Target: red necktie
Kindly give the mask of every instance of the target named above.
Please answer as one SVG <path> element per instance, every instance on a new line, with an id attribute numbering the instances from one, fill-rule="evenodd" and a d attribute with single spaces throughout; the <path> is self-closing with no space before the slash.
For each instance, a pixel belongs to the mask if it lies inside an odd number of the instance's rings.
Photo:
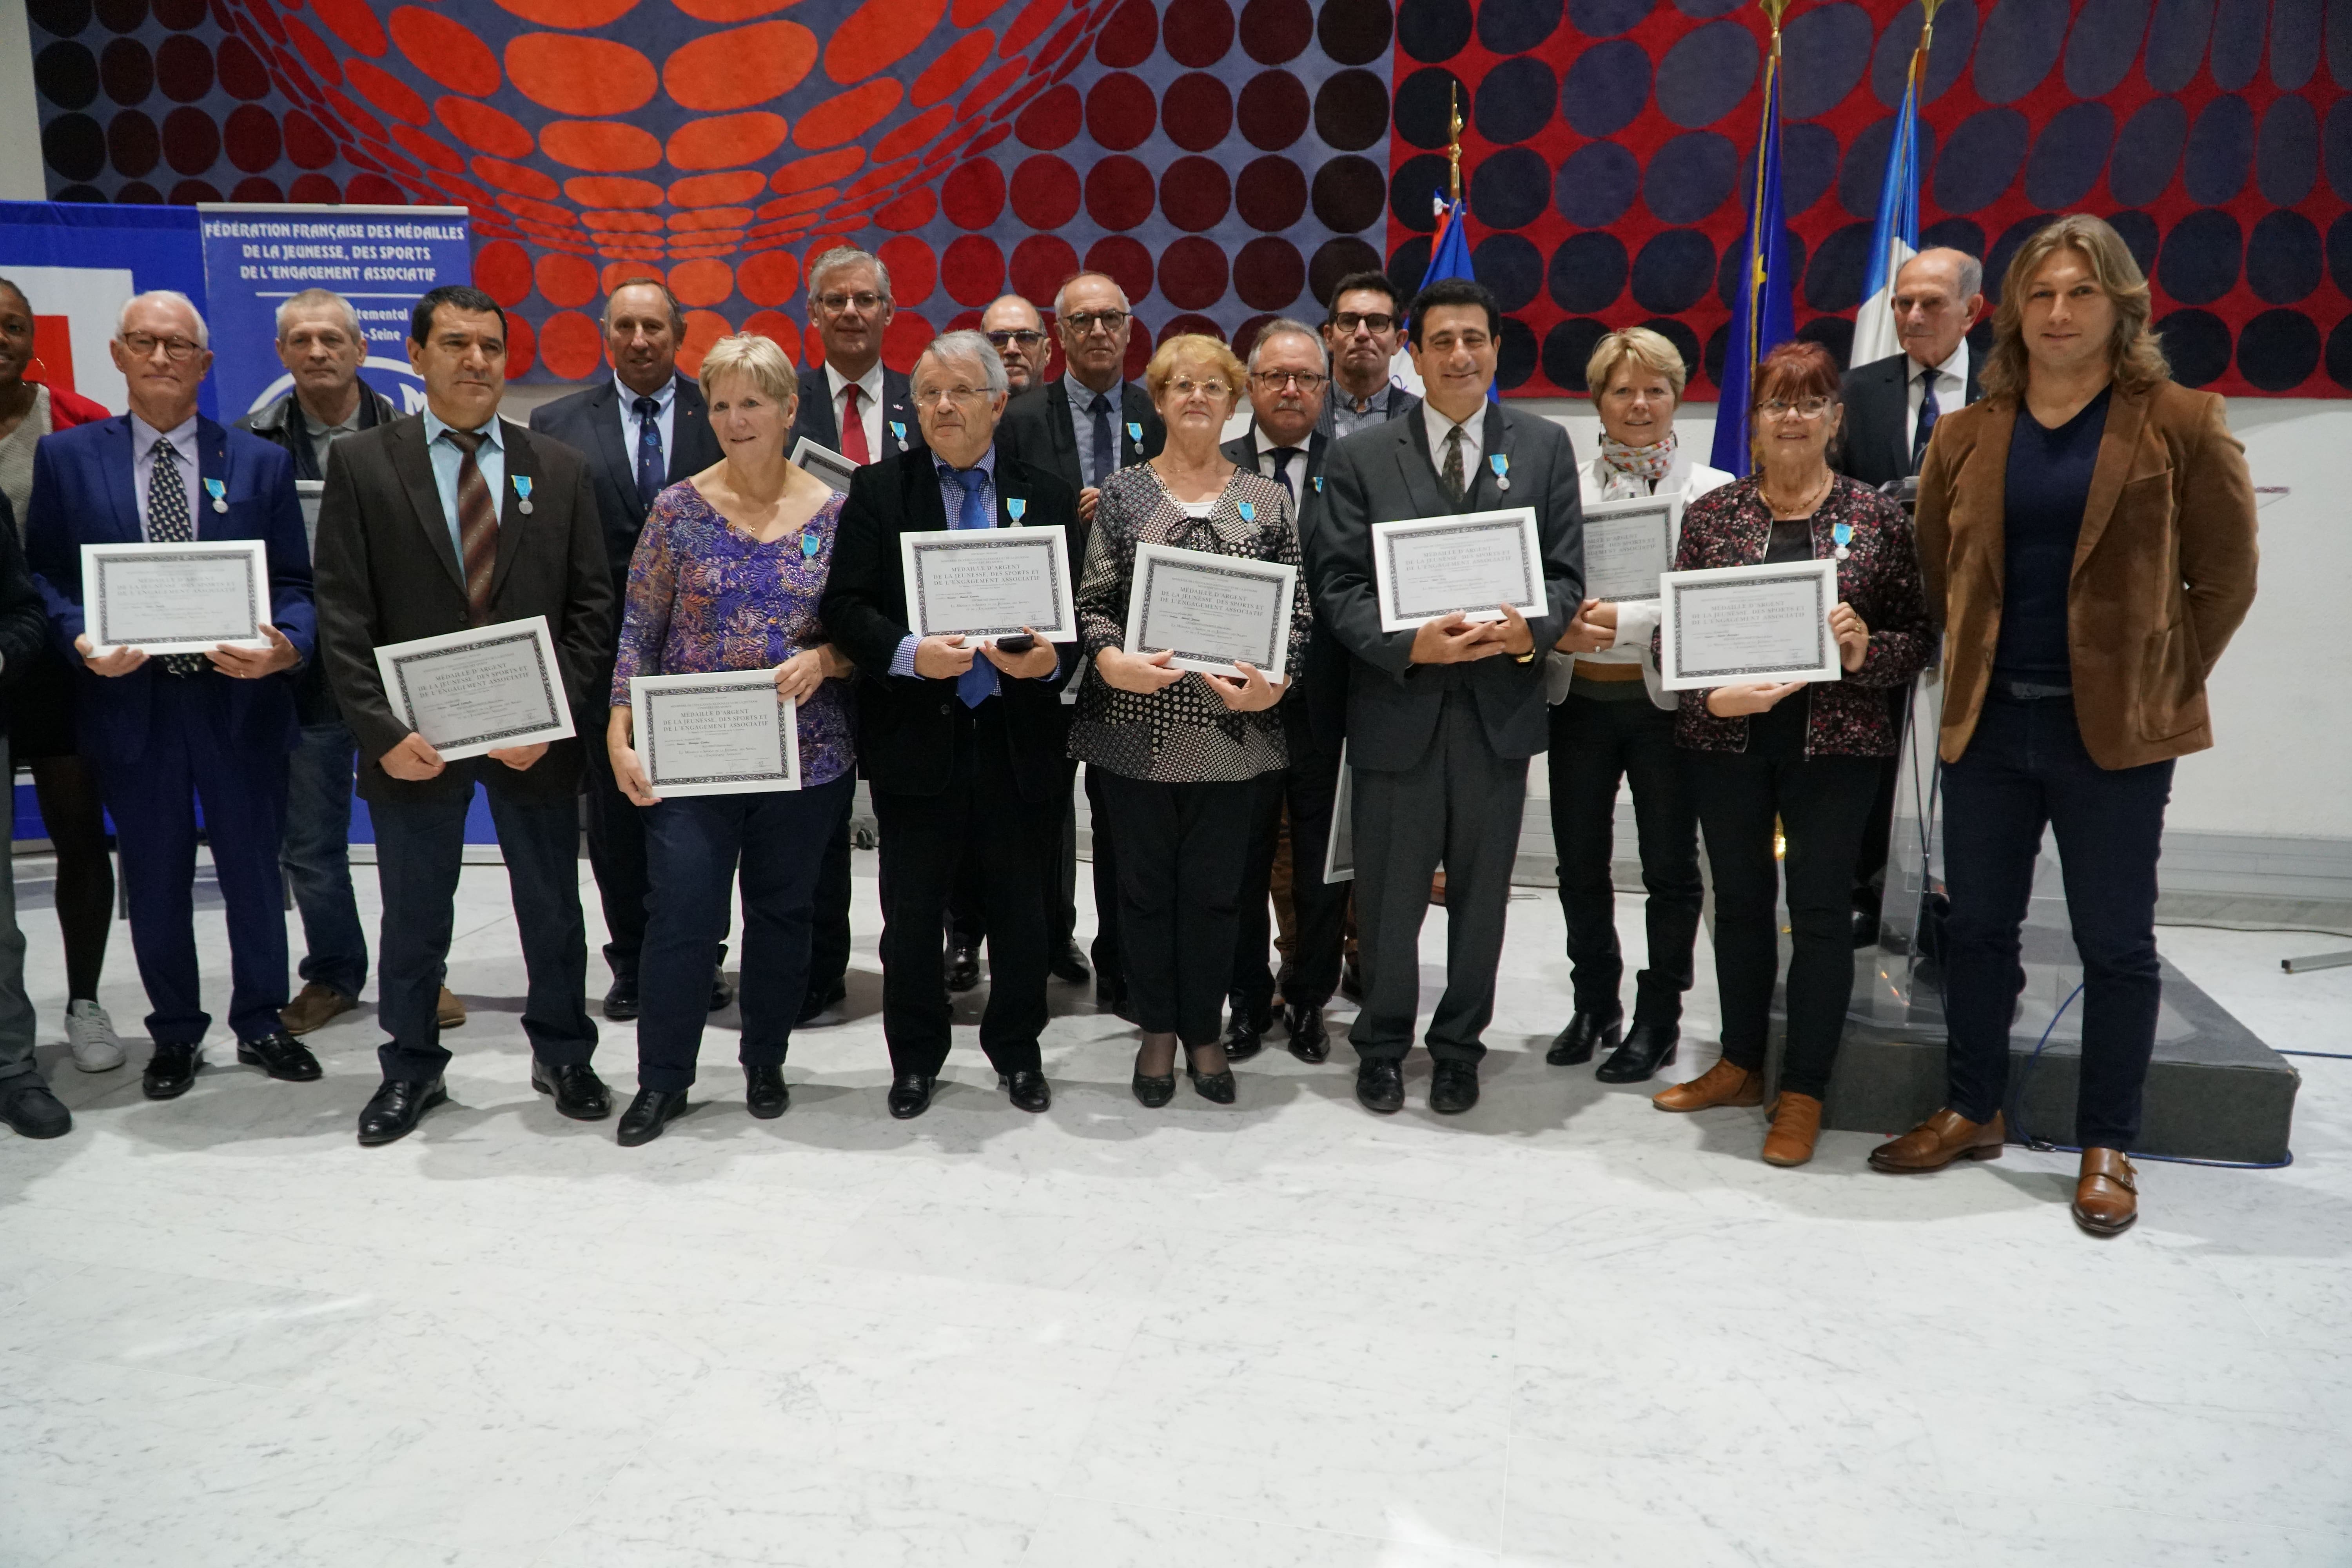
<path id="1" fill-rule="evenodd" d="M 495 572 L 499 540 L 497 505 L 476 459 L 476 451 L 488 437 L 488 430 L 469 432 L 446 430 L 445 437 L 462 452 L 457 493 L 462 565 L 466 576 L 470 620 L 474 626 L 487 626 L 490 618 L 490 591 Z"/>
<path id="2" fill-rule="evenodd" d="M 843 393 L 844 404 L 842 421 L 842 454 L 855 464 L 864 465 L 873 461 L 858 406 L 859 387 L 854 383 L 845 386 Z"/>

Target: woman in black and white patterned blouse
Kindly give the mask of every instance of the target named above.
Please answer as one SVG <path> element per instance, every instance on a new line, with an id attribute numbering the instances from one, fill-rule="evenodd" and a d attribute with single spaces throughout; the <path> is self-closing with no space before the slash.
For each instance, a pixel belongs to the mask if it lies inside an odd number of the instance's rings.
<path id="1" fill-rule="evenodd" d="M 1242 395 L 1244 367 L 1222 342 L 1192 333 L 1164 342 L 1149 363 L 1144 381 L 1168 431 L 1160 456 L 1112 475 L 1102 487 L 1076 601 L 1087 662 L 1071 736 L 1071 753 L 1101 773 L 1104 817 L 1096 826 L 1114 837 L 1128 994 L 1143 1036 L 1132 1082 L 1139 1101 L 1164 1106 L 1174 1094 L 1174 1056 L 1181 1043 L 1195 1089 L 1205 1099 L 1230 1104 L 1236 1089 L 1220 1040 L 1223 1001 L 1231 975 L 1239 891 L 1256 794 L 1289 762 L 1276 703 L 1286 687 L 1248 664 L 1242 680 L 1169 668 L 1170 655 L 1123 652 L 1136 548 L 1139 542 L 1298 566 L 1301 561 L 1294 510 L 1283 484 L 1237 468 L 1219 453 L 1220 434 Z M 1312 619 L 1302 573 L 1295 586 L 1286 668 L 1298 668 Z"/>

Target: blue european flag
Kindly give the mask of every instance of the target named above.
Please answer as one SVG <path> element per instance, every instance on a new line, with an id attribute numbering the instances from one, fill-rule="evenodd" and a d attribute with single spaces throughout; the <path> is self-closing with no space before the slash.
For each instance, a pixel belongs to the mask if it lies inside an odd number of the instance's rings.
<path id="1" fill-rule="evenodd" d="M 1748 409 L 1755 368 L 1771 349 L 1793 338 L 1792 269 L 1793 238 L 1787 225 L 1780 187 L 1780 58 L 1777 43 L 1767 59 L 1762 121 L 1749 195 L 1749 225 L 1741 243 L 1740 283 L 1734 296 L 1711 458 L 1712 465 L 1739 477 L 1751 468 Z"/>
<path id="2" fill-rule="evenodd" d="M 1433 243 L 1431 259 L 1419 286 L 1424 289 L 1440 279 L 1454 279 L 1475 280 L 1471 254 L 1467 241 L 1464 205 L 1459 200 L 1446 206 L 1440 197 L 1437 231 Z M 1496 388 L 1490 382 L 1488 395 L 1490 403 L 1500 399 Z"/>

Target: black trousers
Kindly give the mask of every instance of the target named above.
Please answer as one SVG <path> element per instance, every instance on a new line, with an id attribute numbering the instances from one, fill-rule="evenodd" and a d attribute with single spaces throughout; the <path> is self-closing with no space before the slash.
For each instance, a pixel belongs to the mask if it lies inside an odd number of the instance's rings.
<path id="1" fill-rule="evenodd" d="M 1124 985 L 1120 887 L 1117 866 L 1117 835 L 1109 827 L 1113 814 L 1107 807 L 1103 782 L 1111 775 L 1090 763 L 1086 769 L 1085 789 L 1089 806 L 1091 827 L 1091 872 L 1097 911 L 1097 933 L 1089 952 L 1099 986 L 1107 982 L 1114 992 Z"/>
<path id="2" fill-rule="evenodd" d="M 2170 760 L 2114 771 L 2100 768 L 2083 747 L 2071 697 L 2017 702 L 1989 694 L 1966 752 L 1944 769 L 1944 837 L 1950 910 L 1946 927 L 1946 1005 L 1950 1043 L 1948 1063 L 1950 1106 L 1972 1121 L 1986 1121 L 2005 1103 L 2014 1005 L 2021 987 L 2021 932 L 2045 824 L 2056 834 L 2074 939 L 2084 965 L 2081 1068 L 2074 1134 L 2078 1146 L 2127 1149 L 2137 1141 L 2160 999 L 2159 964 L 2154 932 L 2159 847 L 2174 765 Z"/>
<path id="3" fill-rule="evenodd" d="M 804 995 L 816 882 L 832 829 L 847 814 L 855 787 L 853 773 L 803 790 L 670 798 L 646 811 L 651 916 L 639 973 L 641 1008 L 637 1030 L 640 1086 L 678 1093 L 692 1085 L 709 1006 L 710 976 L 730 922 L 730 903 L 740 870 L 745 931 L 741 962 L 740 1061 L 746 1067 L 781 1066 Z"/>
<path id="4" fill-rule="evenodd" d="M 1117 848 L 1122 970 L 1137 1024 L 1147 1033 L 1173 1033 L 1187 1046 L 1213 1045 L 1222 1035 L 1223 1005 L 1233 972 L 1237 909 L 1250 837 L 1251 812 L 1265 788 L 1258 779 L 1208 783 L 1170 783 L 1132 779 L 1088 765 L 1089 786 L 1097 790 L 1097 824 L 1107 821 Z"/>
<path id="5" fill-rule="evenodd" d="M 1267 957 L 1272 939 L 1270 890 L 1286 807 L 1290 820 L 1291 893 L 1297 928 L 1283 998 L 1291 1006 L 1322 1007 L 1337 989 L 1341 967 L 1348 883 L 1326 884 L 1322 875 L 1338 784 L 1339 752 L 1319 750 L 1300 702 L 1291 700 L 1280 704 L 1291 766 L 1263 778 L 1241 887 L 1231 1004 L 1244 1017 L 1260 1021 L 1270 1012 L 1276 980 Z"/>
<path id="6" fill-rule="evenodd" d="M 1075 927 L 1076 831 L 1074 795 L 1078 763 L 1074 760 L 1066 760 L 1062 794 L 1061 825 L 1056 850 L 1044 864 L 1050 953 L 1060 953 L 1072 942 Z M 955 945 L 977 948 L 985 937 L 984 900 L 976 860 L 968 864 L 950 899 L 945 934 Z"/>
<path id="7" fill-rule="evenodd" d="M 1687 774 L 1711 865 L 1716 900 L 1715 942 L 1724 1058 L 1740 1067 L 1760 1069 L 1766 1059 L 1772 995 L 1779 967 L 1777 900 L 1780 877 L 1772 854 L 1776 815 L 1785 838 L 1784 863 L 1793 946 L 1787 983 L 1788 1042 L 1780 1088 L 1820 1099 L 1824 1094 L 1835 1061 L 1853 984 L 1851 896 L 1853 859 L 1878 779 L 1878 758 L 1844 756 L 1762 756 L 1717 752 L 1685 752 Z"/>
<path id="8" fill-rule="evenodd" d="M 644 809 L 634 805 L 618 788 L 601 733 L 583 737 L 587 763 L 583 782 L 587 847 L 608 934 L 602 952 L 614 981 L 636 981 L 646 928 L 649 883 Z"/>
<path id="9" fill-rule="evenodd" d="M 807 976 L 807 994 L 813 1000 L 827 997 L 845 983 L 852 945 L 849 911 L 852 893 L 852 844 L 848 813 L 845 807 L 824 849 L 815 887 L 811 942 Z"/>
<path id="10" fill-rule="evenodd" d="M 1662 1026 L 1675 1026 L 1693 976 L 1695 942 L 1705 899 L 1697 856 L 1696 818 L 1680 755 L 1674 745 L 1675 713 L 1656 707 L 1638 686 L 1634 696 L 1612 701 L 1570 693 L 1549 710 L 1549 768 L 1551 822 L 1575 1009 L 1602 1017 L 1620 1015 L 1623 963 L 1615 920 L 1615 893 L 1612 876 L 1616 799 L 1621 778 L 1631 782 L 1645 895 L 1646 966 L 1636 976 L 1633 1017 Z"/>
<path id="11" fill-rule="evenodd" d="M 1001 1073 L 1039 1068 L 1038 1037 L 1046 1021 L 1046 921 L 1040 865 L 1047 857 L 1055 826 L 1054 803 L 1025 800 L 1013 775 L 1000 702 L 992 699 L 974 710 L 955 704 L 954 752 L 947 786 L 929 796 L 873 791 L 879 826 L 885 1032 L 895 1074 L 937 1075 L 949 1056 L 952 1036 L 940 936 L 945 909 L 965 865 L 978 862 L 992 984 L 980 1030 L 981 1047 Z"/>

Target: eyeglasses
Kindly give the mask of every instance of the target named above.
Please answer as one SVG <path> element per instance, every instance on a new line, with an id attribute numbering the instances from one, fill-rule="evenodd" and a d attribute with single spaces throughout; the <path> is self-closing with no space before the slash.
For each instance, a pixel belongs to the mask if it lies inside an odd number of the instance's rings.
<path id="1" fill-rule="evenodd" d="M 829 315 L 838 315 L 854 304 L 861 313 L 873 313 L 883 301 L 883 297 L 877 292 L 869 290 L 853 294 L 829 293 L 819 296 L 816 302 Z"/>
<path id="2" fill-rule="evenodd" d="M 1229 396 L 1233 390 L 1223 380 L 1216 379 L 1195 382 L 1189 378 L 1178 378 L 1166 384 L 1181 398 L 1188 399 L 1197 395 L 1204 395 L 1213 399 Z"/>
<path id="3" fill-rule="evenodd" d="M 1117 334 L 1125 327 L 1129 319 L 1129 313 L 1123 310 L 1107 310 L 1097 312 L 1071 312 L 1060 318 L 1066 331 L 1075 336 L 1084 338 L 1098 329 L 1108 334 Z"/>
<path id="4" fill-rule="evenodd" d="M 1045 334 L 1042 331 L 1032 330 L 990 331 L 984 334 L 990 342 L 1000 350 L 1015 343 L 1026 348 L 1034 348 L 1044 342 Z"/>
<path id="5" fill-rule="evenodd" d="M 914 389 L 914 398 L 919 404 L 933 404 L 943 398 L 955 404 L 963 405 L 982 400 L 990 395 L 986 388 L 978 389 L 960 384 L 952 386 L 919 386 Z"/>
<path id="6" fill-rule="evenodd" d="M 200 344 L 189 339 L 178 337 L 163 338 L 142 331 L 123 333 L 120 341 L 134 358 L 150 359 L 159 345 L 163 348 L 168 360 L 173 363 L 184 363 L 201 352 Z"/>
<path id="7" fill-rule="evenodd" d="M 1292 371 L 1269 371 L 1252 373 L 1251 379 L 1261 388 L 1269 391 L 1278 391 L 1286 384 L 1295 382 L 1301 392 L 1309 394 L 1318 391 L 1326 383 L 1327 378 L 1320 374 Z"/>
<path id="8" fill-rule="evenodd" d="M 1342 335 L 1351 335 L 1360 327 L 1377 335 L 1391 331 L 1396 324 L 1396 316 L 1386 313 L 1372 313 L 1339 312 L 1333 317 L 1332 324 Z"/>
<path id="9" fill-rule="evenodd" d="M 1815 395 L 1790 402 L 1776 398 L 1768 400 L 1760 405 L 1758 412 L 1764 419 L 1780 420 L 1793 416 L 1808 421 L 1822 418 L 1832 404 L 1827 396 Z"/>

